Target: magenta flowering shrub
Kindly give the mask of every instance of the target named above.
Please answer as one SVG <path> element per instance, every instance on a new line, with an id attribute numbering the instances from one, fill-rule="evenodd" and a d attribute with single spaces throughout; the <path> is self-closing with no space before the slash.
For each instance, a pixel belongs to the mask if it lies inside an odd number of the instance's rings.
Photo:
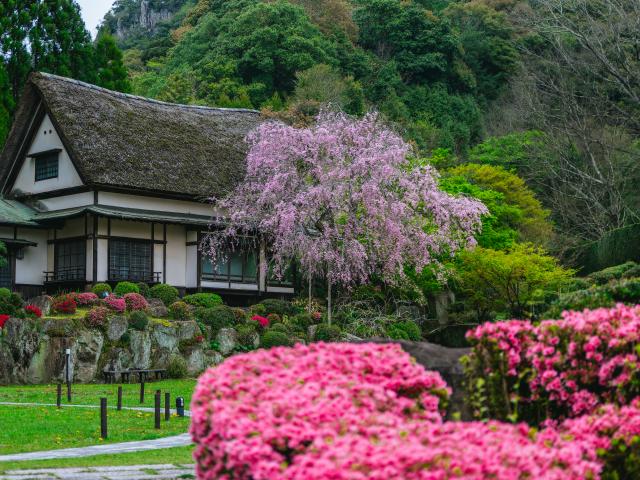
<path id="1" fill-rule="evenodd" d="M 78 293 L 74 295 L 74 299 L 77 305 L 81 307 L 90 306 L 96 305 L 99 300 L 98 296 L 94 293 L 90 292 L 86 292 L 82 293 Z"/>
<path id="2" fill-rule="evenodd" d="M 638 373 L 640 326 L 640 306 L 631 307 L 620 304 L 613 308 L 589 310 L 581 312 L 564 312 L 562 320 L 546 320 L 535 326 L 525 322 L 513 321 L 482 325 L 466 335 L 473 347 L 466 368 L 476 416 L 515 420 L 523 419 L 536 424 L 547 418 L 558 419 L 578 416 L 592 411 L 598 406 L 608 402 L 624 406 L 640 394 L 640 377 Z"/>
<path id="3" fill-rule="evenodd" d="M 295 478 L 293 468 L 301 462 L 314 461 L 319 445 L 326 447 L 352 437 L 356 440 L 361 436 L 370 441 L 390 429 L 397 429 L 398 437 L 407 422 L 440 423 L 444 399 L 448 398 L 449 390 L 439 374 L 426 371 L 397 345 L 316 343 L 288 348 L 280 347 L 231 357 L 217 367 L 210 369 L 200 377 L 192 402 L 192 437 L 197 445 L 195 455 L 199 477 L 205 479 L 244 478 L 253 480 Z M 307 478 L 330 478 L 310 474 Z"/>
<path id="4" fill-rule="evenodd" d="M 93 308 L 86 313 L 84 320 L 85 325 L 90 328 L 102 328 L 106 326 L 108 317 L 111 313 L 111 310 L 105 307 L 98 306 Z"/>
<path id="5" fill-rule="evenodd" d="M 145 298 L 140 293 L 128 293 L 123 296 L 126 306 L 127 311 L 137 311 L 141 310 L 144 311 L 149 308 L 149 304 Z"/>
<path id="6" fill-rule="evenodd" d="M 105 305 L 112 310 L 116 312 L 121 313 L 125 312 L 126 308 L 126 304 L 125 299 L 116 297 L 115 295 L 108 295 L 104 300 Z"/>

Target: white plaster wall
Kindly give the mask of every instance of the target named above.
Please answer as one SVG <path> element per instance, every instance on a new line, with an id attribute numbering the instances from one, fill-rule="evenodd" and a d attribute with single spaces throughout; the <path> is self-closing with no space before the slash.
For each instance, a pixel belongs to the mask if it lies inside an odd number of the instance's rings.
<path id="1" fill-rule="evenodd" d="M 47 242 L 48 234 L 47 230 L 42 230 L 19 228 L 17 232 L 17 238 L 29 240 L 37 243 L 37 247 L 26 247 L 23 249 L 24 253 L 24 259 L 16 259 L 16 276 L 15 280 L 17 284 L 36 285 L 43 285 L 44 281 L 43 271 L 47 271 L 48 259 L 48 246 Z"/>
<path id="2" fill-rule="evenodd" d="M 213 216 L 214 211 L 212 206 L 204 203 L 164 198 L 160 198 L 137 195 L 100 191 L 98 195 L 98 203 L 102 205 L 107 205 L 120 207 L 179 213 Z"/>
<path id="3" fill-rule="evenodd" d="M 94 196 L 93 192 L 83 192 L 81 193 L 39 200 L 46 208 L 49 211 L 59 210 L 77 207 L 92 205 L 94 200 Z"/>
<path id="4" fill-rule="evenodd" d="M 151 239 L 151 223 L 130 221 L 113 219 L 111 221 L 111 236 L 116 236 L 141 239 Z"/>
<path id="5" fill-rule="evenodd" d="M 185 280 L 187 288 L 197 288 L 197 246 L 192 245 L 186 247 L 186 278 Z"/>
<path id="6" fill-rule="evenodd" d="M 179 225 L 167 225 L 167 266 L 166 279 L 167 283 L 176 287 L 186 287 L 186 227 Z"/>
<path id="7" fill-rule="evenodd" d="M 49 117 L 46 114 L 28 150 L 28 154 L 23 163 L 12 187 L 11 191 L 19 190 L 26 193 L 40 193 L 58 189 L 74 187 L 83 185 L 82 181 L 62 143 L 62 142 Z M 28 155 L 57 148 L 62 149 L 59 156 L 59 169 L 58 176 L 59 177 L 35 182 L 35 159 L 28 157 Z"/>

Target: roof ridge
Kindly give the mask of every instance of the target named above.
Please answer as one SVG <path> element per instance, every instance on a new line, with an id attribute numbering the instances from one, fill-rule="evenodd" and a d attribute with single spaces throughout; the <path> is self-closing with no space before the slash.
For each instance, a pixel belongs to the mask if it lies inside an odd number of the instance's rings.
<path id="1" fill-rule="evenodd" d="M 140 100 L 145 102 L 192 110 L 228 112 L 239 112 L 260 114 L 260 111 L 254 109 L 244 108 L 213 107 L 197 105 L 190 105 L 166 102 L 150 98 L 116 91 L 112 90 L 82 81 L 45 72 L 34 72 L 34 75 L 74 84 L 86 88 L 112 95 L 113 96 L 127 99 Z"/>

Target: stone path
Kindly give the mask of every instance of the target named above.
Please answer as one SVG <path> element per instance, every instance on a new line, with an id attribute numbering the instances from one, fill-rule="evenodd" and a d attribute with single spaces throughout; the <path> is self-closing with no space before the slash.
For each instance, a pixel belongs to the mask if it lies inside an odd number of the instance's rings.
<path id="1" fill-rule="evenodd" d="M 190 465 L 176 465 L 166 464 L 164 465 L 149 465 L 106 467 L 87 467 L 75 468 L 15 470 L 9 471 L 0 476 L 0 480 L 152 480 L 162 480 L 195 479 L 194 467 Z"/>
<path id="2" fill-rule="evenodd" d="M 0 455 L 0 462 L 71 458 L 76 458 L 107 454 L 113 454 L 169 448 L 175 447 L 186 446 L 192 444 L 190 434 L 186 433 L 184 434 L 151 440 L 106 444 L 92 446 L 23 453 Z M 55 404 L 33 403 L 0 402 L 0 405 L 41 406 L 56 406 Z M 153 412 L 154 408 L 144 407 L 124 407 L 122 409 L 138 411 Z M 65 408 L 99 408 L 99 406 L 91 405 L 61 405 Z M 191 416 L 191 412 L 185 410 L 185 416 Z M 175 413 L 174 409 L 171 413 Z M 0 476 L 0 480 L 4 478 Z"/>

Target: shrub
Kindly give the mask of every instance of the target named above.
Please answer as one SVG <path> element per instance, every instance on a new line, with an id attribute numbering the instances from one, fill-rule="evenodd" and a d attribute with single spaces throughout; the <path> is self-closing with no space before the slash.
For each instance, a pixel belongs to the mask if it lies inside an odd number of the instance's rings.
<path id="1" fill-rule="evenodd" d="M 185 339 L 180 340 L 178 346 L 179 351 L 184 354 L 190 351 L 194 347 L 203 343 L 204 338 L 201 334 L 191 338 Z"/>
<path id="2" fill-rule="evenodd" d="M 270 330 L 266 330 L 262 335 L 260 343 L 261 347 L 266 348 L 270 348 L 278 346 L 291 346 L 291 341 L 288 334 L 278 331 Z"/>
<path id="3" fill-rule="evenodd" d="M 315 323 L 314 319 L 311 314 L 305 313 L 301 313 L 294 316 L 289 319 L 290 324 L 306 332 L 309 326 Z"/>
<path id="4" fill-rule="evenodd" d="M 137 310 L 139 311 L 134 311 L 130 313 L 129 318 L 129 325 L 133 328 L 140 331 L 144 331 L 147 327 L 149 320 L 147 314 L 143 311 Z"/>
<path id="5" fill-rule="evenodd" d="M 34 305 L 27 305 L 25 308 L 26 315 L 33 318 L 41 318 L 42 316 L 42 312 L 40 308 Z"/>
<path id="6" fill-rule="evenodd" d="M 272 324 L 269 330 L 274 331 L 283 332 L 281 333 L 289 334 L 291 333 L 290 329 L 285 324 L 281 323 L 275 323 L 273 324 Z"/>
<path id="7" fill-rule="evenodd" d="M 408 446 L 420 444 L 412 434 L 399 432 L 409 423 L 421 421 L 421 429 L 433 424 L 435 430 L 444 430 L 440 424 L 441 401 L 447 397 L 447 387 L 439 374 L 426 371 L 397 345 L 313 344 L 286 349 L 261 350 L 228 358 L 224 363 L 205 372 L 199 379 L 192 402 L 192 433 L 196 446 L 194 454 L 199 478 L 219 478 L 226 475 L 232 478 L 307 479 L 346 478 L 343 472 L 354 473 L 354 478 L 372 478 L 370 472 L 385 472 L 376 478 L 420 478 L 390 469 L 395 459 L 405 456 Z M 441 462 L 418 461 L 413 463 L 447 465 L 450 461 L 469 462 L 460 451 Z M 354 467 L 374 458 L 385 464 L 357 472 Z M 399 425 L 398 429 L 378 441 L 372 441 L 386 425 Z M 338 447 L 323 463 L 317 458 L 337 443 Z M 470 435 L 469 440 L 453 442 L 453 447 L 466 447 L 471 438 L 479 439 L 479 435 Z M 331 386 L 331 400 L 324 399 L 327 384 Z M 288 418 L 296 418 L 296 429 L 290 429 Z M 527 438 L 524 432 L 517 435 L 519 444 Z M 519 428 L 507 426 L 508 431 L 519 432 Z M 358 449 L 345 446 L 350 443 L 358 443 Z M 346 460 L 350 466 L 333 465 Z M 395 438 L 393 447 L 386 441 Z M 376 455 L 368 455 L 375 447 Z"/>
<path id="8" fill-rule="evenodd" d="M 280 315 L 273 313 L 271 313 L 267 315 L 267 318 L 269 322 L 269 324 L 272 324 L 281 322 L 282 319 Z"/>
<path id="9" fill-rule="evenodd" d="M 257 323 L 258 324 L 263 328 L 267 328 L 269 325 L 269 319 L 265 317 L 259 315 L 255 315 L 251 317 L 252 321 Z"/>
<path id="10" fill-rule="evenodd" d="M 5 288 L 0 288 L 0 314 L 4 314 L 12 316 L 20 316 L 20 310 L 24 303 L 20 295 L 16 293 L 13 293 L 9 290 Z"/>
<path id="11" fill-rule="evenodd" d="M 286 315 L 291 315 L 297 313 L 295 307 L 291 303 L 291 302 L 279 299 L 265 299 L 259 303 L 264 307 L 264 313 L 268 315 L 269 314 L 276 314 L 282 317 Z"/>
<path id="12" fill-rule="evenodd" d="M 236 321 L 236 323 L 242 323 L 246 321 L 247 317 L 247 312 L 242 308 L 232 308 L 233 313 Z"/>
<path id="13" fill-rule="evenodd" d="M 124 300 L 126 305 L 126 309 L 130 311 L 139 310 L 146 310 L 150 307 L 147 301 L 141 294 L 135 293 L 128 293 L 124 295 Z"/>
<path id="14" fill-rule="evenodd" d="M 122 297 L 128 293 L 135 293 L 139 294 L 140 290 L 137 284 L 132 282 L 124 281 L 117 283 L 117 284 L 114 290 L 115 295 Z"/>
<path id="15" fill-rule="evenodd" d="M 609 281 L 622 278 L 625 273 L 630 270 L 638 267 L 638 264 L 632 261 L 622 264 L 610 267 L 604 269 L 590 274 L 588 277 L 596 283 L 596 284 L 601 285 L 607 284 Z"/>
<path id="16" fill-rule="evenodd" d="M 537 327 L 522 321 L 499 322 L 495 324 L 483 324 L 466 335 L 473 348 L 466 362 L 466 374 L 476 416 L 486 418 L 514 419 L 525 420 L 535 424 L 546 418 L 559 419 L 590 413 L 596 406 L 606 403 L 626 405 L 639 394 L 640 373 L 637 366 L 640 362 L 637 346 L 640 341 L 640 306 L 632 307 L 619 305 L 610 309 L 586 310 L 582 312 L 566 312 L 561 320 L 542 321 Z"/>
<path id="17" fill-rule="evenodd" d="M 151 298 L 157 298 L 161 300 L 165 305 L 165 306 L 169 306 L 178 300 L 179 294 L 178 290 L 174 287 L 170 285 L 166 284 L 158 284 L 150 288 L 150 294 Z"/>
<path id="18" fill-rule="evenodd" d="M 267 312 L 265 306 L 261 304 L 256 304 L 249 307 L 249 314 L 252 316 L 258 315 L 261 316 L 266 316 Z"/>
<path id="19" fill-rule="evenodd" d="M 95 307 L 87 312 L 85 316 L 84 321 L 85 325 L 90 328 L 104 328 L 107 323 L 107 319 L 110 313 L 109 309 L 105 307 Z"/>
<path id="20" fill-rule="evenodd" d="M 146 298 L 150 298 L 150 288 L 147 283 L 142 282 L 138 282 L 137 285 L 139 289 L 139 293 Z"/>
<path id="21" fill-rule="evenodd" d="M 396 327 L 402 330 L 407 334 L 407 339 L 413 341 L 420 341 L 422 338 L 422 334 L 420 328 L 414 321 L 410 320 L 406 320 L 395 323 Z"/>
<path id="22" fill-rule="evenodd" d="M 74 294 L 74 299 L 77 305 L 83 307 L 88 306 L 92 306 L 98 303 L 99 299 L 98 295 L 92 292 L 84 292 L 80 293 Z"/>
<path id="23" fill-rule="evenodd" d="M 110 295 L 104 299 L 104 303 L 107 307 L 116 312 L 121 313 L 125 312 L 126 308 L 126 303 L 123 298 L 119 298 L 114 295 Z"/>
<path id="24" fill-rule="evenodd" d="M 255 325 L 249 324 L 243 324 L 236 327 L 237 335 L 237 340 L 240 345 L 246 348 L 255 348 L 255 344 L 254 342 L 257 334 L 257 330 Z"/>
<path id="25" fill-rule="evenodd" d="M 210 326 L 215 334 L 219 329 L 232 326 L 236 323 L 236 318 L 233 312 L 229 307 L 223 305 L 219 305 L 212 308 L 207 308 L 199 310 L 198 313 L 200 320 L 206 325 Z"/>
<path id="26" fill-rule="evenodd" d="M 323 324 L 318 325 L 318 326 L 314 336 L 315 341 L 331 342 L 338 341 L 340 338 L 342 333 L 339 327 L 335 325 Z"/>
<path id="27" fill-rule="evenodd" d="M 212 293 L 198 293 L 184 296 L 182 300 L 188 304 L 197 307 L 208 308 L 212 308 L 223 303 L 222 299 L 219 295 Z"/>
<path id="28" fill-rule="evenodd" d="M 169 313 L 171 317 L 175 320 L 181 320 L 179 321 L 189 320 L 192 318 L 192 314 L 190 306 L 184 302 L 180 301 L 176 301 L 169 306 Z"/>
<path id="29" fill-rule="evenodd" d="M 75 314 L 77 309 L 77 305 L 72 295 L 59 295 L 61 296 L 55 297 L 52 306 L 52 310 L 57 313 L 62 314 Z"/>
<path id="30" fill-rule="evenodd" d="M 171 357 L 168 367 L 167 365 L 167 375 L 169 378 L 178 379 L 185 378 L 188 373 L 186 361 L 180 355 L 175 355 Z"/>
<path id="31" fill-rule="evenodd" d="M 93 286 L 92 291 L 95 294 L 100 298 L 104 298 L 105 294 L 105 293 L 110 294 L 112 293 L 112 289 L 110 285 L 106 283 L 98 283 Z"/>
<path id="32" fill-rule="evenodd" d="M 388 337 L 392 339 L 399 340 L 409 340 L 409 336 L 407 332 L 397 324 L 392 324 L 387 328 L 386 332 Z"/>

